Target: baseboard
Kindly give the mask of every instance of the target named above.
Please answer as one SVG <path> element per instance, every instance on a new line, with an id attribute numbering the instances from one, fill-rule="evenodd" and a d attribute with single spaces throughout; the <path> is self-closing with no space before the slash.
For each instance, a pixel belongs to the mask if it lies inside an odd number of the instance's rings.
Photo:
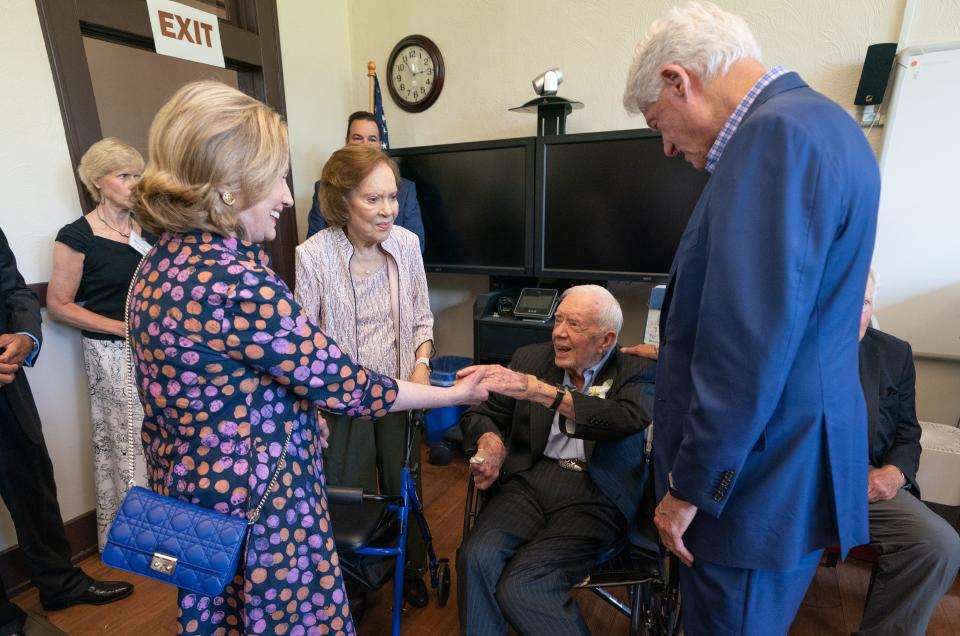
<path id="1" fill-rule="evenodd" d="M 65 532 L 70 548 L 72 562 L 77 563 L 96 553 L 98 549 L 97 534 L 96 511 L 90 511 L 75 518 L 65 524 Z M 0 553 L 0 575 L 7 592 L 7 596 L 11 598 L 31 587 L 29 572 L 19 546 L 15 546 Z"/>

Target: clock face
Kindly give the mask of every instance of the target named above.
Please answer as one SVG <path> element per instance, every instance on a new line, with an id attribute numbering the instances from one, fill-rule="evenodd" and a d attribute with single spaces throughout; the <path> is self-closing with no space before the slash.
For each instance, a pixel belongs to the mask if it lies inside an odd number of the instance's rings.
<path id="1" fill-rule="evenodd" d="M 409 112 L 420 112 L 430 107 L 436 100 L 443 86 L 444 74 L 443 59 L 437 46 L 428 38 L 418 35 L 412 35 L 401 40 L 393 50 L 389 59 L 389 78 L 388 85 L 391 96 L 399 107 Z"/>
<path id="2" fill-rule="evenodd" d="M 391 72 L 391 84 L 401 100 L 411 104 L 418 104 L 430 95 L 435 84 L 435 63 L 426 49 L 419 45 L 411 45 L 404 48 L 401 52 L 393 61 Z"/>

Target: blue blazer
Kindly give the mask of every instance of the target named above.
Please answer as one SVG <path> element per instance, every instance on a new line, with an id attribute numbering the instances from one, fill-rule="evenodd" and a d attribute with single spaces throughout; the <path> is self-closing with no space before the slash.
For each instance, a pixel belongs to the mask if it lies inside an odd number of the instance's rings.
<path id="1" fill-rule="evenodd" d="M 418 236 L 421 254 L 423 254 L 425 247 L 425 236 L 421 213 L 414 182 L 401 177 L 398 193 L 399 212 L 395 221 L 396 225 L 406 228 Z M 315 189 L 312 202 L 312 206 L 308 216 L 308 230 L 306 238 L 310 238 L 317 232 L 325 228 L 327 224 L 322 214 L 319 201 L 320 182 L 319 180 L 315 182 Z"/>
<path id="2" fill-rule="evenodd" d="M 655 480 L 659 499 L 671 484 L 675 495 L 700 507 L 684 538 L 694 557 L 729 567 L 789 569 L 814 550 L 840 542 L 843 551 L 867 541 L 867 420 L 859 378 L 858 335 L 860 311 L 874 243 L 880 182 L 876 160 L 861 130 L 840 107 L 808 87 L 796 73 L 787 73 L 762 91 L 725 149 L 698 202 L 676 251 L 662 312 L 654 437 Z"/>

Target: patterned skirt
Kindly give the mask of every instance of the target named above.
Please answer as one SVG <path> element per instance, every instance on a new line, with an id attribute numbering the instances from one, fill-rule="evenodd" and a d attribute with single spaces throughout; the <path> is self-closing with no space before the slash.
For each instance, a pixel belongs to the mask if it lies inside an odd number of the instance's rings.
<path id="1" fill-rule="evenodd" d="M 127 388 L 130 376 L 126 371 L 123 341 L 97 340 L 83 337 L 83 352 L 91 399 L 91 418 L 94 453 L 95 483 L 97 494 L 97 524 L 99 549 L 103 551 L 109 527 L 127 490 L 129 476 L 128 459 L 128 433 Z M 135 469 L 134 479 L 138 485 L 146 485 L 146 471 L 140 434 L 144 412 L 136 392 L 132 396 L 133 405 Z"/>

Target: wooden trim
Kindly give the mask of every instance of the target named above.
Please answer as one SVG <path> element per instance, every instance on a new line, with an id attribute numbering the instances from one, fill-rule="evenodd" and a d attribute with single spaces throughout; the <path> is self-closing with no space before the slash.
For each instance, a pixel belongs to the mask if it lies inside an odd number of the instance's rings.
<path id="1" fill-rule="evenodd" d="M 94 509 L 64 524 L 65 534 L 70 548 L 71 560 L 75 565 L 98 551 L 96 513 Z M 8 599 L 31 587 L 29 570 L 19 546 L 15 546 L 0 553 L 0 575 L 6 588 Z"/>
<path id="2" fill-rule="evenodd" d="M 77 7 L 75 3 L 55 0 L 36 0 L 38 12 L 56 88 L 72 167 L 78 165 L 83 152 L 102 137 L 102 132 L 87 61 L 83 44 Z M 81 209 L 92 209 L 96 205 L 74 170 L 74 177 L 80 198 Z"/>
<path id="3" fill-rule="evenodd" d="M 256 24 L 259 28 L 259 40 L 262 59 L 261 74 L 263 94 L 259 97 L 285 118 L 286 114 L 279 30 L 275 0 L 256 2 Z M 281 215 L 277 227 L 277 238 L 265 244 L 265 248 L 271 258 L 273 268 L 292 290 L 295 282 L 295 250 L 298 240 L 295 207 L 291 207 L 287 212 Z M 288 177 L 288 184 L 292 193 L 294 189 L 291 173 Z"/>

